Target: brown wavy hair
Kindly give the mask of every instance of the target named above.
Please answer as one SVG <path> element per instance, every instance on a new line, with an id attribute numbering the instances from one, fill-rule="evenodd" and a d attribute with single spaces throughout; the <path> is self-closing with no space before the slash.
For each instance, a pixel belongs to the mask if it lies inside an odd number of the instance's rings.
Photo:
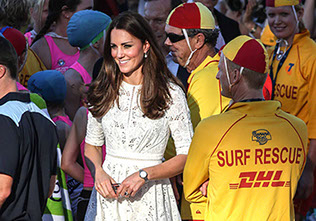
<path id="1" fill-rule="evenodd" d="M 140 99 L 140 105 L 144 115 L 151 119 L 157 119 L 163 117 L 166 109 L 168 109 L 171 101 L 171 97 L 168 87 L 168 83 L 174 83 L 183 87 L 179 80 L 176 79 L 168 69 L 163 55 L 158 45 L 152 30 L 149 25 L 142 16 L 136 13 L 128 11 L 121 14 L 113 19 L 107 32 L 104 48 L 104 61 L 100 73 L 94 82 L 92 82 L 89 88 L 87 97 L 88 99 L 88 107 L 93 116 L 99 118 L 105 115 L 114 104 L 115 101 L 119 106 L 119 89 L 123 79 L 123 75 L 120 71 L 118 66 L 111 55 L 110 36 L 111 32 L 114 28 L 126 31 L 140 40 L 144 44 L 147 40 L 150 46 L 150 47 L 147 53 L 147 58 L 142 60 L 143 64 L 142 68 L 143 78 Z"/>

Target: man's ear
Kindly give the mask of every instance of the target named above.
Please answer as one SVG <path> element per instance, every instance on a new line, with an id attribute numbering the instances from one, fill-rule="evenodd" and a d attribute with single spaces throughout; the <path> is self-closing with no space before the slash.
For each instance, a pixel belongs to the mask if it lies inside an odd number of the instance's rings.
<path id="1" fill-rule="evenodd" d="M 236 69 L 235 68 L 232 72 L 232 75 L 231 84 L 233 84 L 233 85 L 238 83 L 241 77 L 241 75 L 240 70 Z"/>
<path id="2" fill-rule="evenodd" d="M 6 73 L 6 69 L 7 69 L 4 65 L 0 65 L 0 79 L 4 77 Z"/>
<path id="3" fill-rule="evenodd" d="M 199 49 L 202 48 L 205 42 L 205 38 L 204 34 L 200 33 L 199 33 L 193 37 L 193 42 L 195 43 L 194 46 L 195 49 Z"/>

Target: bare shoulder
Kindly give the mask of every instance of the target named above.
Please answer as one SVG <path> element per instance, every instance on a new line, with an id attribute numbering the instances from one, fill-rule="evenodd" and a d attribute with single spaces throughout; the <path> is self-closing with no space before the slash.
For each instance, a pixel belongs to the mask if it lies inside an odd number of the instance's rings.
<path id="1" fill-rule="evenodd" d="M 83 83 L 83 81 L 80 74 L 75 70 L 71 68 L 69 68 L 64 74 L 65 79 L 68 84 L 74 84 Z"/>
<path id="2" fill-rule="evenodd" d="M 57 130 L 60 131 L 69 131 L 70 130 L 70 126 L 66 123 L 62 121 L 57 121 L 55 122 Z"/>
<path id="3" fill-rule="evenodd" d="M 42 38 L 35 42 L 31 47 L 31 48 L 37 55 L 41 60 L 43 62 L 47 69 L 51 69 L 51 56 L 49 47 L 47 42 L 45 38 L 43 36 Z"/>
<path id="4" fill-rule="evenodd" d="M 78 109 L 74 118 L 73 124 L 76 126 L 77 134 L 79 134 L 80 137 L 84 137 L 86 132 L 87 122 L 87 108 L 82 106 Z"/>

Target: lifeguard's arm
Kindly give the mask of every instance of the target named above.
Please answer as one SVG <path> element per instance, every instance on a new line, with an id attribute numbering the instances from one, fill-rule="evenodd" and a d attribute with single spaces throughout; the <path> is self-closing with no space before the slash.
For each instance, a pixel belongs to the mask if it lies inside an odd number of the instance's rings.
<path id="1" fill-rule="evenodd" d="M 184 195 L 186 200 L 189 202 L 194 203 L 206 202 L 206 197 L 202 195 L 200 188 L 203 183 L 209 179 L 209 161 L 211 153 L 212 148 L 211 147 L 212 144 L 208 142 L 210 131 L 203 120 L 197 127 L 194 134 L 190 148 L 186 164 L 184 169 L 183 176 Z"/>
<path id="2" fill-rule="evenodd" d="M 65 110 L 67 114 L 70 118 L 72 120 L 74 120 L 75 115 L 81 104 L 82 95 L 84 88 L 84 84 L 82 79 L 79 73 L 73 69 L 68 69 L 64 74 L 66 80 L 67 86 L 67 91 L 65 101 Z"/>
<path id="3" fill-rule="evenodd" d="M 77 112 L 74 119 L 69 136 L 68 137 L 63 153 L 62 157 L 61 166 L 62 170 L 64 171 L 72 177 L 82 183 L 83 183 L 84 177 L 84 170 L 82 166 L 77 162 L 77 158 L 80 153 L 80 146 L 85 137 L 87 120 L 86 108 L 82 107 L 77 111 Z"/>

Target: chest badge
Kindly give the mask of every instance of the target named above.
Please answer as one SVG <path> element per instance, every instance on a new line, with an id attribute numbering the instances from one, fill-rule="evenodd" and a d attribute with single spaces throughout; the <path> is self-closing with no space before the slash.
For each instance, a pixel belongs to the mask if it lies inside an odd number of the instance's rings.
<path id="1" fill-rule="evenodd" d="M 286 67 L 286 71 L 288 75 L 291 75 L 294 65 L 293 63 L 288 63 L 290 64 Z"/>
<path id="2" fill-rule="evenodd" d="M 59 66 L 64 66 L 65 65 L 65 61 L 63 59 L 59 59 L 57 63 L 58 63 Z"/>

